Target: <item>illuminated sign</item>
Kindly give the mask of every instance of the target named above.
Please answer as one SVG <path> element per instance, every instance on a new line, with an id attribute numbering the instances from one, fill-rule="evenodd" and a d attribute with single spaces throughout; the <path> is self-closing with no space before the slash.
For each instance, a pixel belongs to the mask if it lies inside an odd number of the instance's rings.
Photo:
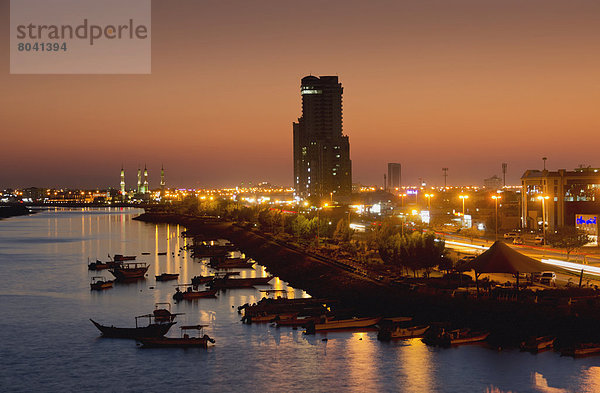
<path id="1" fill-rule="evenodd" d="M 580 230 L 585 231 L 592 241 L 587 245 L 594 246 L 598 245 L 598 226 L 597 215 L 583 214 L 576 214 L 575 219 L 575 226 Z"/>
<path id="2" fill-rule="evenodd" d="M 316 89 L 312 87 L 308 86 L 303 86 L 301 90 L 301 94 L 303 95 L 312 94 L 322 94 L 322 90 Z"/>
<path id="3" fill-rule="evenodd" d="M 579 225 L 585 225 L 596 224 L 597 222 L 597 216 L 591 216 L 591 217 L 592 218 L 587 218 L 583 216 L 577 216 L 576 219 L 576 224 Z M 590 217 L 590 216 L 586 216 L 589 217 Z"/>
<path id="4" fill-rule="evenodd" d="M 418 191 L 419 190 L 412 190 L 410 189 L 406 191 L 407 195 L 417 195 Z"/>

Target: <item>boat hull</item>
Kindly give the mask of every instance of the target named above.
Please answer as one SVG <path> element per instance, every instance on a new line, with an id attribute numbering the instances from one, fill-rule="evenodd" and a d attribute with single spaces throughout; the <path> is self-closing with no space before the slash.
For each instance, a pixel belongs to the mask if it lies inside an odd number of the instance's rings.
<path id="1" fill-rule="evenodd" d="M 207 336 L 197 338 L 168 338 L 164 337 L 160 338 L 147 338 L 139 340 L 144 348 L 189 348 L 196 347 L 207 348 L 209 340 Z"/>
<path id="2" fill-rule="evenodd" d="M 216 289 L 212 290 L 202 291 L 180 292 L 176 292 L 173 296 L 173 300 L 188 300 L 200 298 L 216 297 L 217 291 Z"/>
<path id="3" fill-rule="evenodd" d="M 127 328 L 120 328 L 112 326 L 105 326 L 98 323 L 91 319 L 90 320 L 102 334 L 103 337 L 112 338 L 125 338 L 130 339 L 153 338 L 163 337 L 176 322 L 172 322 L 157 324 L 151 324 L 145 327 Z"/>
<path id="4" fill-rule="evenodd" d="M 113 286 L 113 281 L 106 281 L 104 282 L 90 283 L 91 290 L 102 290 L 110 288 L 114 287 Z"/>
<path id="5" fill-rule="evenodd" d="M 354 329 L 365 328 L 370 327 L 375 325 L 379 322 L 381 318 L 354 318 L 356 319 L 336 320 L 332 320 L 325 323 L 318 323 L 312 324 L 307 327 L 307 333 L 319 331 L 324 331 L 346 329 Z"/>
<path id="6" fill-rule="evenodd" d="M 155 275 L 156 281 L 164 281 L 177 280 L 179 276 L 179 274 L 164 274 L 156 276 Z"/>
<path id="7" fill-rule="evenodd" d="M 117 280 L 127 280 L 143 278 L 147 271 L 149 267 L 145 267 L 141 268 L 135 268 L 131 269 L 115 268 L 109 270 Z"/>
<path id="8" fill-rule="evenodd" d="M 397 328 L 392 330 L 382 329 L 378 332 L 377 338 L 380 340 L 408 339 L 418 337 L 422 337 L 429 328 L 429 326 L 414 326 L 416 327 L 401 328 Z"/>

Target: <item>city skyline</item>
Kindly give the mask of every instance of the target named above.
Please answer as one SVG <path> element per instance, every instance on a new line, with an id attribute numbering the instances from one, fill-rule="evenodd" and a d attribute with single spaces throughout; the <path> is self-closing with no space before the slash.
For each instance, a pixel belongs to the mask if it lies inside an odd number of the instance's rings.
<path id="1" fill-rule="evenodd" d="M 0 40 L 2 59 L 0 123 L 6 148 L 0 158 L 2 187 L 50 186 L 73 187 L 119 186 L 114 174 L 122 161 L 127 168 L 144 162 L 156 169 L 163 163 L 169 168 L 169 184 L 187 187 L 218 186 L 264 181 L 290 186 L 292 170 L 290 120 L 298 117 L 297 80 L 306 75 L 338 75 L 344 82 L 344 132 L 352 139 L 353 182 L 380 185 L 388 162 L 402 163 L 404 184 L 415 184 L 420 177 L 432 184 L 443 184 L 442 166 L 448 168 L 448 185 L 481 184 L 485 178 L 501 174 L 501 162 L 508 162 L 507 184 L 516 184 L 525 170 L 542 167 L 541 157 L 548 157 L 548 168 L 570 170 L 582 164 L 598 166 L 593 142 L 600 122 L 595 105 L 600 95 L 594 84 L 600 62 L 595 46 L 599 34 L 596 21 L 600 5 L 586 0 L 575 5 L 557 1 L 523 3 L 461 1 L 452 5 L 436 1 L 417 4 L 389 4 L 383 1 L 365 5 L 359 2 L 305 3 L 304 8 L 271 2 L 249 5 L 242 3 L 200 5 L 183 0 L 175 7 L 154 1 L 152 76 L 60 75 L 8 75 L 8 39 Z M 1 29 L 8 38 L 9 1 L 0 0 Z M 302 10 L 317 6 L 321 12 L 306 19 Z"/>

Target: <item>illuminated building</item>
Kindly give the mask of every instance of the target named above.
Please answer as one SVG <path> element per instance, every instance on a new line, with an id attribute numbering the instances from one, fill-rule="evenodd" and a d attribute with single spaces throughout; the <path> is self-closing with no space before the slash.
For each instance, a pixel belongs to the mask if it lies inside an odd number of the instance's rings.
<path id="1" fill-rule="evenodd" d="M 144 172 L 143 183 L 141 192 L 142 194 L 146 194 L 149 193 L 148 173 L 148 171 L 145 164 Z"/>
<path id="2" fill-rule="evenodd" d="M 137 179 L 137 192 L 138 194 L 141 193 L 142 189 L 142 183 L 141 170 L 138 166 Z"/>
<path id="3" fill-rule="evenodd" d="M 125 175 L 123 166 L 122 165 L 120 176 L 120 194 L 123 196 L 125 196 L 126 192 L 125 187 Z"/>
<path id="4" fill-rule="evenodd" d="M 388 163 L 387 184 L 387 188 L 391 191 L 401 187 L 401 164 L 397 163 Z"/>
<path id="5" fill-rule="evenodd" d="M 350 157 L 348 136 L 343 135 L 342 124 L 342 97 L 343 89 L 336 76 L 307 76 L 301 80 L 302 114 L 297 123 L 293 123 L 294 179 L 296 195 L 305 198 L 313 196 L 320 197 L 345 197 L 351 195 L 352 187 L 351 162 Z"/>
<path id="6" fill-rule="evenodd" d="M 160 183 L 161 191 L 161 196 L 164 195 L 165 191 L 165 185 L 166 185 L 165 181 L 164 166 L 161 165 L 161 179 Z"/>
<path id="7" fill-rule="evenodd" d="M 571 171 L 561 169 L 557 171 L 539 170 L 527 170 L 521 178 L 522 183 L 521 220 L 524 228 L 543 229 L 542 222 L 545 215 L 547 228 L 551 231 L 560 226 L 575 226 L 579 222 L 592 222 L 600 213 L 600 169 L 594 168 L 585 168 L 581 167 Z"/>

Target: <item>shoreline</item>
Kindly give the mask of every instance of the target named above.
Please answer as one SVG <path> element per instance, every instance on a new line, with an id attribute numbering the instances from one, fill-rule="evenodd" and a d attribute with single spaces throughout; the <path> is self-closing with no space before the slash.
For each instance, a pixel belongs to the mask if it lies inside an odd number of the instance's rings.
<path id="1" fill-rule="evenodd" d="M 17 204 L 19 205 L 0 205 L 0 220 L 8 218 L 28 215 L 37 213 L 31 210 L 25 205 Z"/>
<path id="2" fill-rule="evenodd" d="M 596 328 L 600 323 L 600 299 L 590 299 L 586 302 L 576 302 L 571 306 L 570 302 L 544 303 L 513 302 L 482 298 L 472 298 L 458 294 L 451 296 L 446 292 L 427 287 L 424 291 L 406 287 L 394 287 L 382 284 L 349 272 L 332 264 L 328 264 L 309 254 L 273 240 L 264 234 L 244 228 L 233 223 L 209 218 L 160 213 L 145 213 L 133 219 L 144 222 L 178 224 L 187 228 L 187 233 L 228 239 L 238 246 L 247 255 L 258 261 L 271 273 L 281 278 L 293 287 L 305 290 L 312 296 L 337 300 L 345 307 L 354 309 L 358 315 L 391 317 L 398 316 L 412 316 L 417 323 L 438 324 L 489 331 L 490 335 L 488 342 L 495 348 L 517 347 L 520 343 L 530 337 L 552 335 L 557 337 L 556 346 L 564 348 L 582 342 L 600 342 L 600 335 Z"/>

